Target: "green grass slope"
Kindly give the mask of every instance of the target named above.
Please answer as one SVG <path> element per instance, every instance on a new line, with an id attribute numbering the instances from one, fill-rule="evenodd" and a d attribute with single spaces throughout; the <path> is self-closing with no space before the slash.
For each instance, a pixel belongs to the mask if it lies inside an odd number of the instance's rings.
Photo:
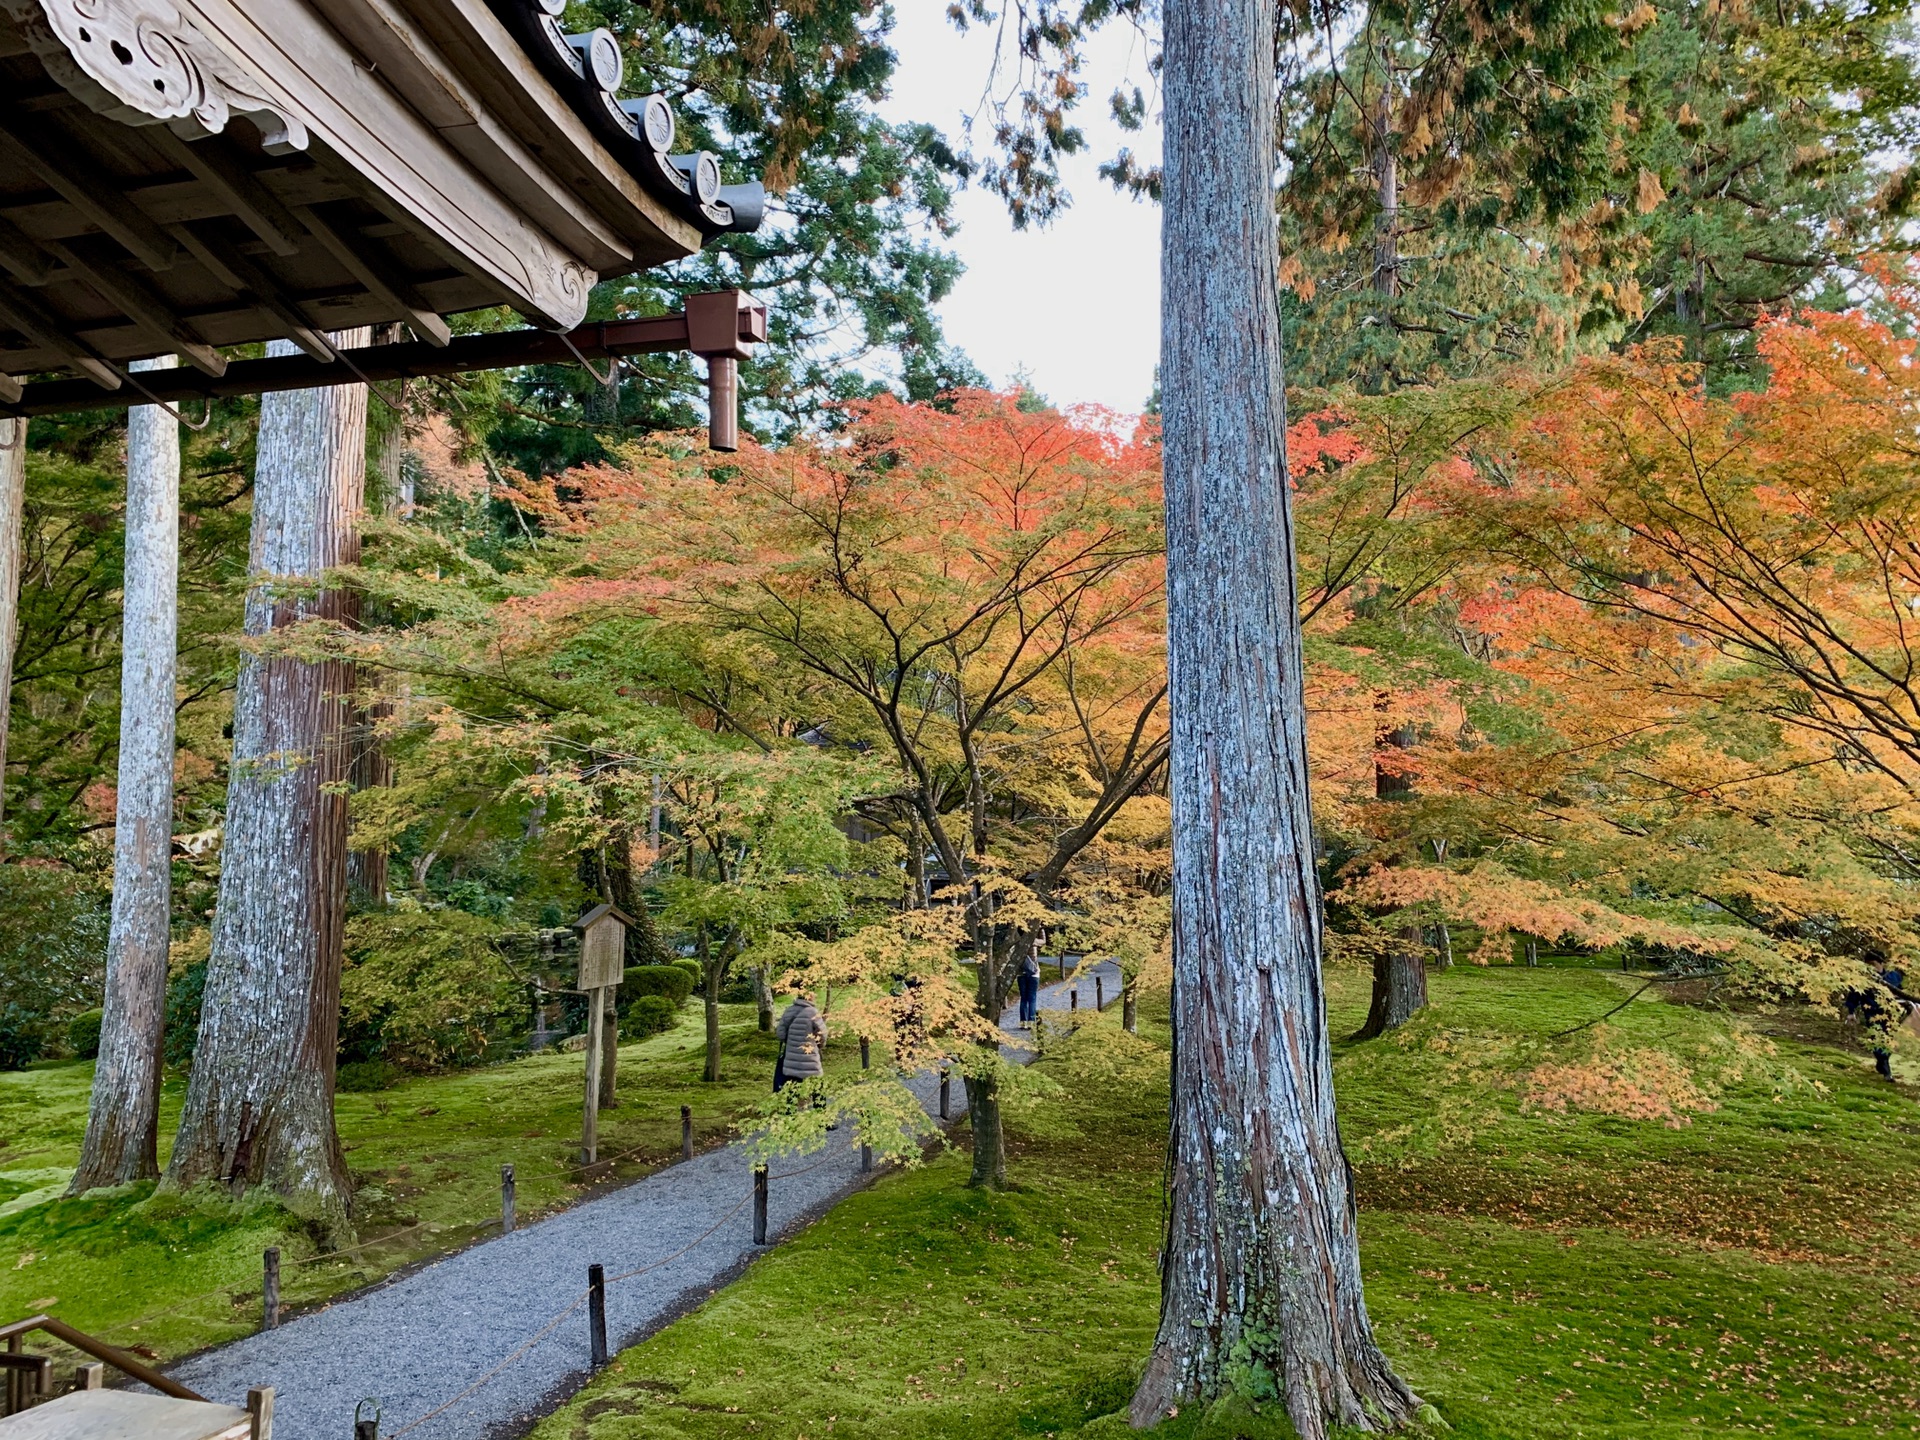
<path id="1" fill-rule="evenodd" d="M 480 1070 L 412 1080 L 384 1092 L 338 1096 L 338 1124 L 356 1186 L 358 1248 L 335 1254 L 264 1200 L 241 1207 L 207 1196 L 154 1195 L 150 1184 L 62 1199 L 84 1132 L 92 1063 L 49 1065 L 0 1076 L 0 1321 L 44 1310 L 114 1343 L 165 1359 L 252 1331 L 259 1323 L 262 1249 L 283 1247 L 283 1303 L 294 1307 L 323 1301 L 489 1232 L 498 1225 L 500 1165 L 515 1164 L 518 1214 L 524 1221 L 587 1194 L 590 1179 L 576 1168 L 584 1057 L 551 1052 Z M 752 1006 L 723 1006 L 725 1079 L 716 1086 L 700 1080 L 705 1032 L 698 1005 L 689 1005 L 675 1030 L 620 1049 L 620 1107 L 601 1116 L 600 1155 L 614 1162 L 591 1183 L 633 1179 L 679 1156 L 681 1104 L 693 1107 L 698 1146 L 730 1139 L 732 1120 L 768 1092 L 775 1042 L 756 1031 Z M 184 1086 L 173 1076 L 165 1089 L 161 1127 L 164 1161 Z M 835 1067 L 858 1065 L 855 1045 L 836 1042 L 827 1058 Z"/>
<path id="2" fill-rule="evenodd" d="M 1369 1303 L 1382 1341 L 1404 1374 L 1465 1440 L 1651 1440 L 1708 1435 L 1890 1435 L 1920 1432 L 1920 1111 L 1911 1095 L 1874 1079 L 1865 1058 L 1820 1041 L 1765 1033 L 1779 1018 L 1736 1019 L 1645 996 L 1602 1025 L 1547 1038 L 1605 1013 L 1630 994 L 1621 977 L 1590 969 L 1461 969 L 1434 977 L 1434 1008 L 1403 1033 L 1339 1049 L 1337 1067 L 1346 1138 L 1357 1168 Z M 1012 1121 L 1014 1193 L 969 1192 L 961 1150 L 879 1180 L 683 1320 L 632 1350 L 535 1432 L 536 1440 L 824 1440 L 959 1440 L 1128 1434 L 1120 1417 L 1156 1324 L 1165 1086 L 1109 1064 L 1112 1012 L 1043 1063 L 1063 1092 Z M 1159 1432 L 1176 1438 L 1282 1435 L 1282 1421 L 1241 1411 L 1179 1417 Z M 1331 977 L 1335 1033 L 1351 1033 L 1365 1012 L 1366 977 L 1343 972 Z"/>

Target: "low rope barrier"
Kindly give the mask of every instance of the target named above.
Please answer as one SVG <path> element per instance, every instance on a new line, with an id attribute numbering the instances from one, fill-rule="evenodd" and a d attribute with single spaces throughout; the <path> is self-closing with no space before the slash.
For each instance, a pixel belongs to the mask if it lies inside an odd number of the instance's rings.
<path id="1" fill-rule="evenodd" d="M 590 1291 L 583 1291 L 568 1307 L 555 1316 L 539 1331 L 521 1346 L 473 1383 L 450 1399 L 390 1434 L 387 1440 L 396 1440 L 448 1410 L 482 1388 L 532 1349 L 588 1300 Z"/>

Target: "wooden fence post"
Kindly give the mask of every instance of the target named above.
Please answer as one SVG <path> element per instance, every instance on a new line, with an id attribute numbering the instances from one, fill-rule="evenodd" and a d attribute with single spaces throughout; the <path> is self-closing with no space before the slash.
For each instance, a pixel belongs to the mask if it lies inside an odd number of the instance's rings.
<path id="1" fill-rule="evenodd" d="M 950 1074 L 950 1070 L 943 1067 L 940 1073 L 939 1096 L 939 1116 L 942 1121 L 949 1120 Z"/>
<path id="2" fill-rule="evenodd" d="M 681 1151 L 683 1160 L 691 1160 L 693 1156 L 693 1129 L 690 1105 L 683 1104 L 681 1108 Z"/>
<path id="3" fill-rule="evenodd" d="M 589 1265 L 589 1287 L 590 1367 L 595 1370 L 604 1368 L 608 1362 L 608 1351 L 605 1306 L 605 1279 L 603 1266 L 597 1263 Z"/>
<path id="4" fill-rule="evenodd" d="M 1096 1011 L 1104 1011 L 1104 977 L 1096 974 L 1095 978 L 1096 992 Z"/>
<path id="5" fill-rule="evenodd" d="M 762 1165 L 753 1170 L 753 1245 L 762 1246 L 767 1245 L 768 1171 L 766 1166 Z"/>
<path id="6" fill-rule="evenodd" d="M 280 1248 L 268 1246 L 263 1253 L 263 1299 L 262 1328 L 266 1330 L 277 1328 L 281 1303 L 280 1288 Z"/>
<path id="7" fill-rule="evenodd" d="M 516 1190 L 515 1169 L 513 1164 L 508 1163 L 501 1165 L 501 1234 L 512 1234 L 516 1227 Z"/>

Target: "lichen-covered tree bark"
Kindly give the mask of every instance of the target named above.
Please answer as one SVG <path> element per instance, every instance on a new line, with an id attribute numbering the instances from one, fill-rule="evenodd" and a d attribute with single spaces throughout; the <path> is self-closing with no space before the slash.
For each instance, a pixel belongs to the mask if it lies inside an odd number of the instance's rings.
<path id="1" fill-rule="evenodd" d="M 352 592 L 320 584 L 328 569 L 358 560 L 357 519 L 364 493 L 367 396 L 363 386 L 344 386 L 265 396 L 259 429 L 245 632 L 256 648 L 244 658 L 236 691 L 234 737 L 221 875 L 198 1046 L 167 1181 L 175 1185 L 216 1182 L 238 1193 L 259 1185 L 273 1189 L 294 1211 L 343 1226 L 351 1203 L 346 1169 L 334 1126 L 333 1093 L 346 884 L 348 746 L 353 680 L 351 665 L 271 641 L 294 625 L 353 623 Z"/>
<path id="2" fill-rule="evenodd" d="M 1417 1403 L 1375 1345 L 1363 1299 L 1350 1172 L 1338 1136 L 1320 968 L 1322 923 L 1310 821 L 1301 655 L 1287 486 L 1274 227 L 1274 0 L 1168 0 L 1164 13 L 1163 395 L 1167 526 L 1175 945 L 1171 1211 L 1164 1253 L 1161 1328 L 1130 1414 L 1137 1427 L 1217 1397 L 1277 1398 L 1304 1440 L 1322 1440 L 1333 1422 L 1364 1430 L 1391 1428 L 1413 1414 Z"/>
<path id="3" fill-rule="evenodd" d="M 9 728 L 11 680 L 18 633 L 18 604 L 21 579 L 22 527 L 24 501 L 26 419 L 0 419 L 0 822 L 4 822 L 5 774 Z M 4 852 L 5 832 L 0 827 L 0 852 Z"/>
<path id="4" fill-rule="evenodd" d="M 121 685 L 112 903 L 99 1055 L 93 1080 L 87 1132 L 70 1193 L 158 1177 L 157 1135 L 163 1021 L 170 941 L 171 833 L 174 790 L 180 448 L 179 421 L 158 406 L 137 406 L 128 418 Z M 173 356 L 134 365 L 135 369 L 171 367 Z"/>

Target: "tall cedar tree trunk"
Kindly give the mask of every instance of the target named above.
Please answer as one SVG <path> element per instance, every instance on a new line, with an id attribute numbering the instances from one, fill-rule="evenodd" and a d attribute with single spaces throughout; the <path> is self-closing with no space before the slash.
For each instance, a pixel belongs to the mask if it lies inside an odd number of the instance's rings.
<path id="1" fill-rule="evenodd" d="M 297 1211 L 344 1228 L 351 1191 L 334 1123 L 333 1097 L 345 898 L 347 741 L 353 685 L 351 665 L 269 653 L 245 656 L 237 685 L 231 772 L 220 884 L 198 1045 L 167 1181 L 178 1186 L 216 1180 L 237 1192 L 265 1184 Z M 367 392 L 358 385 L 271 395 L 263 400 L 258 442 L 245 634 L 258 638 L 311 619 L 351 625 L 352 596 L 341 588 L 287 594 L 278 577 L 311 584 L 330 568 L 357 560 L 356 516 L 363 502 Z M 292 353 L 283 341 L 268 353 Z"/>
<path id="2" fill-rule="evenodd" d="M 116 781 L 114 877 L 102 1023 L 86 1136 L 69 1194 L 158 1177 L 157 1129 L 170 932 L 170 844 L 174 791 L 180 440 L 178 420 L 157 406 L 137 406 L 128 418 L 119 754 Z M 135 369 L 171 367 L 169 358 L 135 365 Z"/>
<path id="3" fill-rule="evenodd" d="M 4 813 L 5 775 L 9 729 L 11 684 L 18 633 L 18 606 L 22 572 L 22 530 L 28 421 L 21 419 L 0 420 L 0 855 L 5 849 Z"/>
<path id="4" fill-rule="evenodd" d="M 1429 1003 L 1422 928 L 1415 923 L 1401 928 L 1400 943 L 1374 957 L 1371 1001 L 1368 1016 L 1354 1038 L 1366 1041 L 1409 1021 Z M 1383 801 L 1404 800 L 1413 794 L 1411 778 L 1389 759 L 1388 752 L 1409 750 L 1417 740 L 1414 728 L 1410 725 L 1379 731 L 1375 746 L 1376 798 Z"/>
<path id="5" fill-rule="evenodd" d="M 393 701 L 381 693 L 357 710 L 353 718 L 350 784 L 354 792 L 391 787 L 395 772 L 379 736 L 379 726 L 394 713 Z M 347 861 L 348 894 L 359 904 L 385 906 L 389 888 L 390 857 L 386 848 L 349 850 Z M 400 505 L 405 442 L 405 426 L 397 415 L 380 438 L 376 465 L 378 504 L 386 515 L 396 514 Z M 376 345 L 402 340 L 401 325 L 376 326 L 373 338 Z M 366 617 L 370 624 L 386 617 L 382 615 Z"/>
<path id="6" fill-rule="evenodd" d="M 1323 1440 L 1334 1421 L 1365 1431 L 1394 1427 L 1418 1406 L 1376 1345 L 1364 1304 L 1349 1167 L 1338 1137 L 1321 975 L 1322 920 L 1310 820 L 1301 651 L 1286 470 L 1274 227 L 1274 0 L 1169 0 L 1164 13 L 1163 341 L 1175 958 L 1170 1210 L 1159 1334 L 1130 1411 L 1136 1427 L 1270 1378 L 1303 1440 Z"/>

